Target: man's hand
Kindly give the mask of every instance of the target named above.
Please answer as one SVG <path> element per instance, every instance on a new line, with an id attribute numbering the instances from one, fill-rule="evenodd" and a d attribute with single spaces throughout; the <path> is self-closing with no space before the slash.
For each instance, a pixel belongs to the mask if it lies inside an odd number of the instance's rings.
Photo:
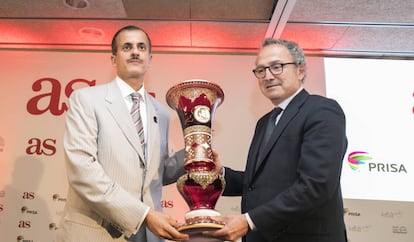
<path id="1" fill-rule="evenodd" d="M 186 234 L 181 233 L 173 226 L 177 224 L 177 220 L 174 219 L 170 216 L 166 214 L 150 209 L 146 217 L 146 223 L 149 229 L 157 236 L 161 238 L 171 240 L 178 241 L 189 240 L 189 236 Z"/>
<path id="2" fill-rule="evenodd" d="M 219 174 L 220 174 L 222 169 L 222 165 L 218 154 L 216 150 L 214 149 L 212 149 L 213 159 L 213 160 L 215 164 L 215 172 Z"/>
<path id="3" fill-rule="evenodd" d="M 225 226 L 221 229 L 213 231 L 209 231 L 203 232 L 203 234 L 212 237 L 220 239 L 224 241 L 236 241 L 247 233 L 249 228 L 247 220 L 245 216 L 246 215 L 240 214 L 242 215 L 231 215 L 214 217 L 214 220 L 224 222 Z"/>

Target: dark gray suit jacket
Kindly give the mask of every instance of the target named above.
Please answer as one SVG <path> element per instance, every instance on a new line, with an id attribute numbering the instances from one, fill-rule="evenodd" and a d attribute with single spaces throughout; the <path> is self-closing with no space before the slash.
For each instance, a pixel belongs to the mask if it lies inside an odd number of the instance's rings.
<path id="1" fill-rule="evenodd" d="M 345 131 L 345 117 L 343 111 L 336 101 L 321 96 L 311 95 L 303 89 L 289 104 L 282 115 L 267 145 L 263 146 L 262 142 L 269 114 L 265 115 L 258 121 L 249 152 L 245 171 L 241 172 L 226 168 L 225 177 L 227 185 L 223 195 L 234 196 L 242 195 L 242 212 L 249 214 L 257 229 L 249 232 L 243 241 L 254 242 L 262 241 L 293 242 L 346 242 L 346 234 L 343 216 L 343 205 L 340 184 L 340 177 L 343 158 L 346 151 L 347 143 Z"/>

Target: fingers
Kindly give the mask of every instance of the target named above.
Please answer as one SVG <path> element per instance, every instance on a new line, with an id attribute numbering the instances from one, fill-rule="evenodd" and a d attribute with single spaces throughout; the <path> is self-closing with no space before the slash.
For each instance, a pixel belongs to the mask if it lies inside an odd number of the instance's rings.
<path id="1" fill-rule="evenodd" d="M 180 241 L 189 240 L 189 235 L 181 233 L 174 228 L 168 230 L 166 230 L 161 233 L 160 237 L 161 239 L 165 239 L 175 241 Z"/>
<path id="2" fill-rule="evenodd" d="M 220 160 L 219 157 L 219 156 L 216 150 L 212 148 L 212 153 L 214 162 L 216 166 L 215 170 L 217 173 L 221 173 L 220 172 L 222 168 L 222 165 Z"/>
<path id="3" fill-rule="evenodd" d="M 212 147 L 212 151 L 213 159 L 216 161 L 220 161 L 219 158 L 218 152 L 213 148 Z"/>
<path id="4" fill-rule="evenodd" d="M 147 215 L 146 220 L 148 228 L 157 236 L 160 238 L 177 241 L 185 240 L 189 240 L 189 235 L 181 233 L 173 226 L 176 226 L 177 222 L 177 221 L 167 214 L 161 213 L 151 209 L 149 213 Z"/>
<path id="5" fill-rule="evenodd" d="M 167 239 L 176 241 L 187 240 L 189 239 L 189 236 L 186 234 L 180 233 L 177 229 L 177 227 L 178 221 L 170 217 L 169 221 L 170 227 L 167 232 L 168 233 L 168 237 L 165 238 Z"/>
<path id="6" fill-rule="evenodd" d="M 204 235 L 216 238 L 227 241 L 236 241 L 247 233 L 248 229 L 248 225 L 244 215 L 228 215 L 224 216 L 220 216 L 214 217 L 214 220 L 224 222 L 225 226 L 221 229 L 214 231 L 209 231 L 203 232 Z"/>
<path id="7" fill-rule="evenodd" d="M 209 217 L 212 218 L 210 219 L 220 224 L 225 224 L 228 220 L 229 222 L 229 218 L 226 216 L 213 216 Z"/>
<path id="8" fill-rule="evenodd" d="M 171 232 L 170 232 L 166 239 L 172 240 L 174 241 L 178 241 L 189 240 L 189 235 L 181 233 L 176 230 L 175 230 Z"/>
<path id="9" fill-rule="evenodd" d="M 160 231 L 158 236 L 162 239 L 165 239 L 174 241 L 178 241 L 189 240 L 189 236 L 186 234 L 181 233 L 174 228 L 172 227 L 168 228 L 164 228 L 166 229 L 162 231 Z"/>
<path id="10" fill-rule="evenodd" d="M 210 237 L 214 237 L 214 238 L 223 240 L 223 241 L 228 239 L 227 234 L 228 236 L 228 229 L 225 225 L 225 227 L 215 230 L 201 232 L 204 233 L 202 234 Z M 229 219 L 225 216 L 215 216 L 211 217 L 212 220 L 218 223 L 227 223 L 225 222 Z"/>
<path id="11" fill-rule="evenodd" d="M 208 237 L 210 237 L 224 241 L 231 241 L 229 237 L 229 232 L 228 234 L 227 228 L 224 228 L 220 229 L 212 231 L 206 231 L 202 232 L 202 234 Z"/>
<path id="12" fill-rule="evenodd" d="M 164 227 L 162 232 L 160 233 L 164 235 L 162 237 L 165 239 L 176 241 L 181 241 L 190 239 L 188 238 L 190 237 L 186 234 L 180 233 L 176 228 L 178 221 L 170 217 L 168 218 L 168 222 L 169 224 L 165 227 Z"/>

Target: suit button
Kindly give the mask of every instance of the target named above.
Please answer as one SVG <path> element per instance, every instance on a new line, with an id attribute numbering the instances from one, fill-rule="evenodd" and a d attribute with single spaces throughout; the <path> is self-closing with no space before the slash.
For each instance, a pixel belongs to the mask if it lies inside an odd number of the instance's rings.
<path id="1" fill-rule="evenodd" d="M 254 188 L 254 185 L 248 187 L 248 191 L 250 191 L 254 190 L 255 186 Z"/>

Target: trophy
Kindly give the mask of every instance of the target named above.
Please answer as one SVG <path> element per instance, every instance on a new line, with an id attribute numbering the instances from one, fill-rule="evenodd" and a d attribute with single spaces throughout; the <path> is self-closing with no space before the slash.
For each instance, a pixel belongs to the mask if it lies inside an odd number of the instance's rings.
<path id="1" fill-rule="evenodd" d="M 201 231 L 220 229 L 225 225 L 210 218 L 221 214 L 215 210 L 216 202 L 223 192 L 225 185 L 225 180 L 221 175 L 215 172 L 215 165 L 211 148 L 212 126 L 212 120 L 216 109 L 222 102 L 224 98 L 224 94 L 221 88 L 216 84 L 203 80 L 187 80 L 176 85 L 170 88 L 166 95 L 166 100 L 169 106 L 177 112 L 180 120 L 183 131 L 185 144 L 185 151 L 184 166 L 186 173 L 177 180 L 177 187 L 179 192 L 186 202 L 190 209 L 185 215 L 185 223 L 178 225 L 177 228 L 181 232 L 189 234 L 191 241 L 222 241 L 209 238 L 204 240 Z"/>

